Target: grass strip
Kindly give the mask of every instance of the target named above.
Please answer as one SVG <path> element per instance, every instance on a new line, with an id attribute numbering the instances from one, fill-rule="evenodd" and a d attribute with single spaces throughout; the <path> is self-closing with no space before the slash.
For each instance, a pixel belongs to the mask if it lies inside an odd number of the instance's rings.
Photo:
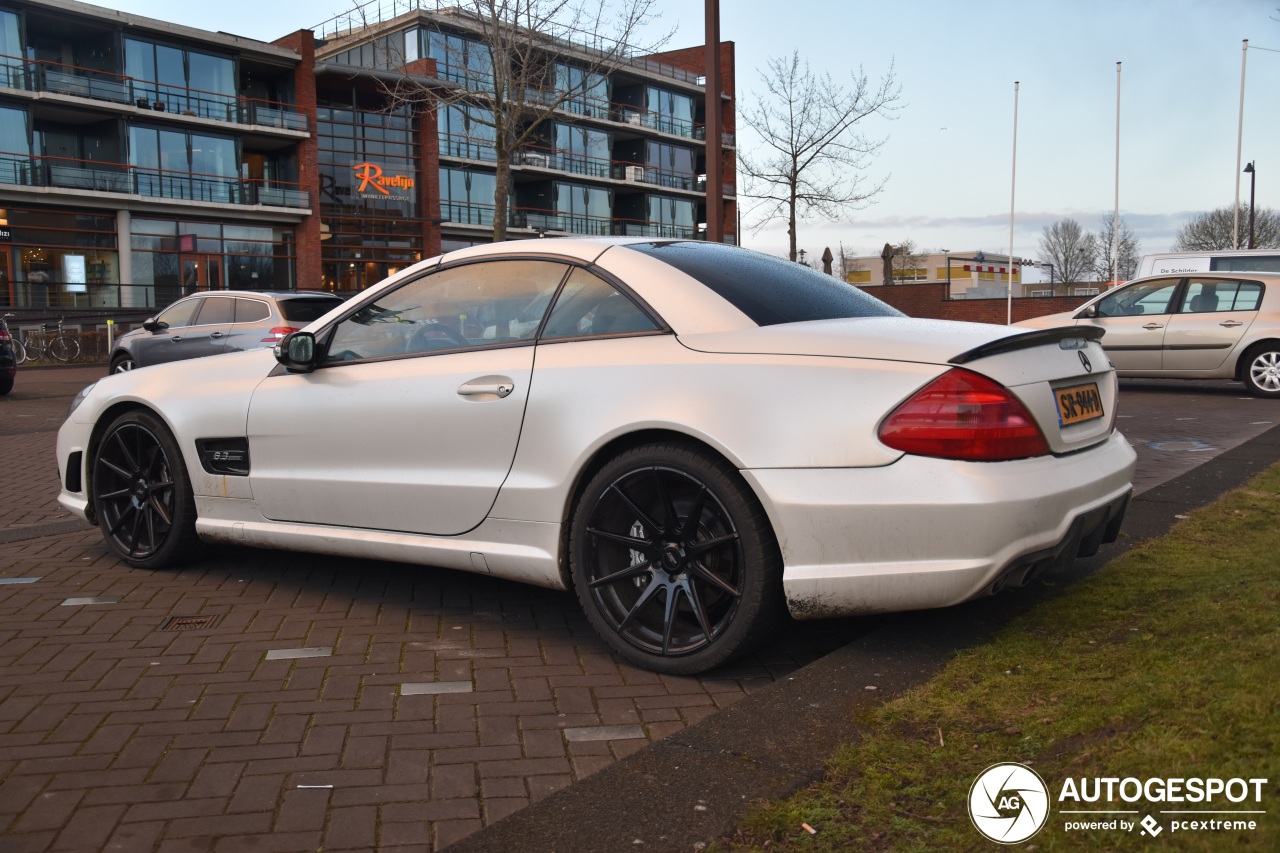
<path id="1" fill-rule="evenodd" d="M 863 740 L 843 746 L 829 762 L 825 780 L 784 801 L 763 806 L 745 819 L 734 837 L 713 843 L 712 851 L 997 850 L 973 828 L 966 809 L 970 787 L 983 769 L 1003 761 L 1031 765 L 1047 782 L 1053 809 L 1043 830 L 1020 847 L 1027 850 L 1280 850 L 1280 465 L 1275 467 L 1182 521 L 1167 535 L 1138 545 L 1091 576 L 1031 608 L 984 645 L 962 652 L 933 680 L 862 716 Z M 1140 810 L 1129 821 L 1167 809 L 1241 808 L 1266 810 L 1254 831 L 1224 832 L 1162 831 L 1157 838 L 1114 830 L 1065 830 L 1057 798 L 1066 778 L 1266 778 L 1261 805 L 1215 800 L 1214 804 L 1119 804 L 1110 807 Z M 1092 803 L 1061 808 L 1105 808 Z"/>

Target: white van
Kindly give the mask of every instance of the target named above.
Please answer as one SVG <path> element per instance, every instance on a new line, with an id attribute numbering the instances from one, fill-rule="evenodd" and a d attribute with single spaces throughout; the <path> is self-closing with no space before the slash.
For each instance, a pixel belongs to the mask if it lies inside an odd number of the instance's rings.
<path id="1" fill-rule="evenodd" d="M 1214 272 L 1247 272 L 1280 273 L 1280 250 L 1268 249 L 1264 250 L 1229 250 L 1179 253 L 1170 252 L 1144 255 L 1140 261 L 1135 278 L 1156 275 Z"/>

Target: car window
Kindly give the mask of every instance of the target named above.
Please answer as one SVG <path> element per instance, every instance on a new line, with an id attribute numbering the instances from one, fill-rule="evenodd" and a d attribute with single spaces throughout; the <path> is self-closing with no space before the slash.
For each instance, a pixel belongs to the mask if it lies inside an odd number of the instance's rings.
<path id="1" fill-rule="evenodd" d="M 177 328 L 189 326 L 199 306 L 199 299 L 185 299 L 174 304 L 157 316 L 156 321 L 164 325 L 168 328 Z"/>
<path id="2" fill-rule="evenodd" d="M 294 323 L 305 324 L 314 321 L 342 303 L 342 299 L 336 297 L 330 298 L 322 298 L 309 297 L 305 298 L 296 298 L 282 299 L 277 302 L 284 318 Z"/>
<path id="3" fill-rule="evenodd" d="M 206 297 L 194 322 L 195 325 L 216 325 L 229 324 L 233 321 L 235 305 L 235 300 L 230 297 L 219 297 Z"/>
<path id="4" fill-rule="evenodd" d="M 1257 310 L 1261 295 L 1261 285 L 1255 282 L 1245 282 L 1229 280 L 1191 278 L 1179 313 L 1202 313 L 1247 310 Z"/>
<path id="5" fill-rule="evenodd" d="M 1167 313 L 1170 302 L 1179 284 L 1179 279 L 1169 279 L 1141 283 L 1125 287 L 1105 297 L 1097 303 L 1097 317 L 1116 317 L 1161 314 Z"/>
<path id="6" fill-rule="evenodd" d="M 698 281 L 736 307 L 752 321 L 761 326 L 813 320 L 883 316 L 902 317 L 901 312 L 853 286 L 800 264 L 731 246 L 698 241 L 628 244 L 627 249 L 641 252 L 664 262 Z"/>
<path id="7" fill-rule="evenodd" d="M 258 322 L 266 320 L 270 315 L 270 307 L 260 300 L 237 298 L 235 309 L 235 323 L 242 323 Z"/>
<path id="8" fill-rule="evenodd" d="M 339 323 L 328 346 L 327 361 L 332 362 L 533 340 L 567 266 L 558 262 L 513 260 L 482 262 L 453 267 L 418 278 L 376 298 Z"/>
<path id="9" fill-rule="evenodd" d="M 542 335 L 543 340 L 584 336 L 655 331 L 659 328 L 637 305 L 611 285 L 585 269 L 575 268 L 570 274 L 555 303 Z"/>

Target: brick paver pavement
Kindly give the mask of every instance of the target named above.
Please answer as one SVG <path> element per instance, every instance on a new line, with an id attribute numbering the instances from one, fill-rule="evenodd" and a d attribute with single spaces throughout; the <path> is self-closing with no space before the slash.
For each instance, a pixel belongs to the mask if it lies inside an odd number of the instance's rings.
<path id="1" fill-rule="evenodd" d="M 430 568 L 227 547 L 211 548 L 200 562 L 180 570 L 150 573 L 127 568 L 110 557 L 97 532 L 86 528 L 44 537 L 42 525 L 67 523 L 54 501 L 53 438 L 71 392 L 97 376 L 97 370 L 24 371 L 11 398 L 0 399 L 1 530 L 0 579 L 39 577 L 32 583 L 0 584 L 0 850 L 254 851 L 435 850 L 722 708 L 868 629 L 871 619 L 792 626 L 769 652 L 702 678 L 665 678 L 621 663 L 592 633 L 572 596 L 485 577 Z M 1245 417 L 1229 411 L 1199 431 L 1223 446 L 1260 408 Z M 209 626 L 172 631 L 173 617 L 212 617 Z M 1165 392 L 1148 391 L 1144 408 L 1166 406 Z M 1208 409 L 1230 409 L 1225 394 Z M 115 603 L 71 604 L 95 596 Z M 1190 408 L 1175 396 L 1174 413 Z"/>

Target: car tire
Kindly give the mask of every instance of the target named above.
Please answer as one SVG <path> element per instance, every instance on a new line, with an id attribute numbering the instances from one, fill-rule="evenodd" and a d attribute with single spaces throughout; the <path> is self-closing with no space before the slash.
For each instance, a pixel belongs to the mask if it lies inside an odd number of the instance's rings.
<path id="1" fill-rule="evenodd" d="M 136 363 L 131 355 L 121 354 L 112 358 L 109 369 L 109 373 L 113 374 L 127 372 L 136 368 Z"/>
<path id="2" fill-rule="evenodd" d="M 0 375 L 0 396 L 4 396 L 10 393 L 13 387 L 15 380 L 15 375 Z"/>
<path id="3" fill-rule="evenodd" d="M 1241 375 L 1247 390 L 1253 395 L 1266 398 L 1280 398 L 1280 341 L 1270 341 L 1256 345 L 1245 353 Z"/>
<path id="4" fill-rule="evenodd" d="M 195 530 L 195 502 L 188 474 L 176 441 L 162 421 L 149 411 L 135 410 L 116 418 L 103 434 L 93 453 L 92 497 L 98 523 L 109 546 L 126 563 L 137 568 L 161 569 L 187 562 L 195 555 L 199 543 Z"/>
<path id="5" fill-rule="evenodd" d="M 706 671 L 742 655 L 770 636 L 784 610 L 781 585 L 782 563 L 779 548 L 763 508 L 735 468 L 705 448 L 676 442 L 637 446 L 610 459 L 590 478 L 575 506 L 570 523 L 570 569 L 575 590 L 593 628 L 620 656 L 646 669 L 668 674 L 685 675 Z"/>

